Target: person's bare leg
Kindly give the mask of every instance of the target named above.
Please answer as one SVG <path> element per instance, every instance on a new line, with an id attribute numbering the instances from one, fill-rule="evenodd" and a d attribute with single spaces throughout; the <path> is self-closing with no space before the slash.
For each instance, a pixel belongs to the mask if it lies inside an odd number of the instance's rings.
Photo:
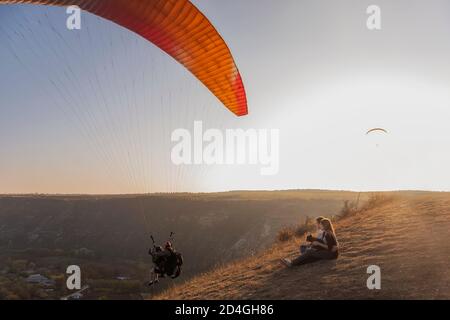
<path id="1" fill-rule="evenodd" d="M 313 251 L 311 250 L 307 250 L 306 252 L 293 260 L 292 260 L 291 264 L 294 266 L 297 266 L 313 262 L 319 260 L 313 256 Z"/>
<path id="2" fill-rule="evenodd" d="M 292 261 L 290 259 L 286 258 L 282 259 L 281 258 L 281 262 L 287 266 L 287 267 L 291 267 L 292 265 Z"/>
<path id="3" fill-rule="evenodd" d="M 150 278 L 149 285 L 153 285 L 155 283 L 159 282 L 159 281 L 158 277 L 159 279 L 158 272 L 157 274 L 153 268 L 150 274 Z"/>

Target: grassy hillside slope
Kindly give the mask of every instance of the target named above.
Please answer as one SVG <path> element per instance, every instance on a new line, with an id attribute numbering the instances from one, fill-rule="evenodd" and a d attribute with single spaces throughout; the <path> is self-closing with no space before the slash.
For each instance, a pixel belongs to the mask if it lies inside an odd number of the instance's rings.
<path id="1" fill-rule="evenodd" d="M 450 299 L 450 293 L 450 210 L 450 195 L 446 193 L 412 193 L 384 195 L 385 199 L 365 209 L 340 219 L 336 225 L 336 231 L 341 245 L 341 253 L 338 261 L 325 261 L 300 267 L 286 268 L 278 260 L 283 257 L 296 255 L 301 239 L 296 239 L 276 244 L 262 254 L 232 263 L 192 279 L 184 284 L 176 286 L 153 298 L 160 299 L 374 299 Z M 368 290 L 366 286 L 368 276 L 366 272 L 368 265 L 377 265 L 381 268 L 382 290 Z"/>

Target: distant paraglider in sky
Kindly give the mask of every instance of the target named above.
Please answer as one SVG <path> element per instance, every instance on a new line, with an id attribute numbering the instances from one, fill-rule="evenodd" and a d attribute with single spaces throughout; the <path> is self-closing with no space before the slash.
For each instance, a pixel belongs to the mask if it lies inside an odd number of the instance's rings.
<path id="1" fill-rule="evenodd" d="M 388 131 L 386 129 L 380 128 L 375 128 L 368 130 L 366 133 L 366 135 L 368 135 L 374 132 L 377 132 L 384 133 L 388 134 Z"/>
<path id="2" fill-rule="evenodd" d="M 232 112 L 238 116 L 247 115 L 248 111 L 246 94 L 241 76 L 230 50 L 223 39 L 208 19 L 188 0 L 85 0 L 0 0 L 0 4 L 30 4 L 56 6 L 75 5 L 88 12 L 116 23 L 121 26 L 134 32 L 151 42 L 168 54 L 185 67 L 196 77 Z"/>

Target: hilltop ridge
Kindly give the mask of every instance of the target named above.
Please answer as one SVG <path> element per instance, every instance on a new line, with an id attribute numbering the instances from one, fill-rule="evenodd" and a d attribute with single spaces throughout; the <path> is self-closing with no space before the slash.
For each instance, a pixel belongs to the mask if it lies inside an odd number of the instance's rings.
<path id="1" fill-rule="evenodd" d="M 175 286 L 154 297 L 154 299 L 391 299 L 450 299 L 450 272 L 448 266 L 450 254 L 450 196 L 447 192 L 440 194 L 425 194 L 418 196 L 394 195 L 372 207 L 364 209 L 339 220 L 336 225 L 336 230 L 341 246 L 340 258 L 336 261 L 324 261 L 299 267 L 287 268 L 278 262 L 280 258 L 297 255 L 300 239 L 275 244 L 268 250 L 256 256 L 237 261 L 196 277 L 183 284 Z M 368 277 L 367 270 L 368 265 L 377 265 L 381 267 L 382 286 L 381 290 L 367 290 L 366 283 Z"/>

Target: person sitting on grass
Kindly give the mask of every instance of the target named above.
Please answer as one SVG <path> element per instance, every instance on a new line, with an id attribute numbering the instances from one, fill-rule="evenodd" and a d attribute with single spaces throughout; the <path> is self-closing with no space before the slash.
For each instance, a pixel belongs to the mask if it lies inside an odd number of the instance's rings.
<path id="1" fill-rule="evenodd" d="M 325 234 L 321 227 L 320 222 L 326 217 L 320 216 L 316 218 L 317 233 L 316 237 L 314 237 L 310 234 L 306 237 L 306 241 L 309 243 L 300 245 L 300 253 L 303 254 L 308 250 L 317 250 L 322 248 L 320 247 L 315 247 L 311 244 L 315 241 L 318 241 L 324 244 L 326 244 L 324 237 Z"/>
<path id="2" fill-rule="evenodd" d="M 326 244 L 316 241 L 312 242 L 312 246 L 315 248 L 321 248 L 324 250 L 306 250 L 305 253 L 296 258 L 292 260 L 286 258 L 281 260 L 287 267 L 302 265 L 310 263 L 321 260 L 333 260 L 338 258 L 339 253 L 339 246 L 331 220 L 325 218 L 321 220 L 320 225 L 321 228 L 324 232 L 324 236 Z"/>

